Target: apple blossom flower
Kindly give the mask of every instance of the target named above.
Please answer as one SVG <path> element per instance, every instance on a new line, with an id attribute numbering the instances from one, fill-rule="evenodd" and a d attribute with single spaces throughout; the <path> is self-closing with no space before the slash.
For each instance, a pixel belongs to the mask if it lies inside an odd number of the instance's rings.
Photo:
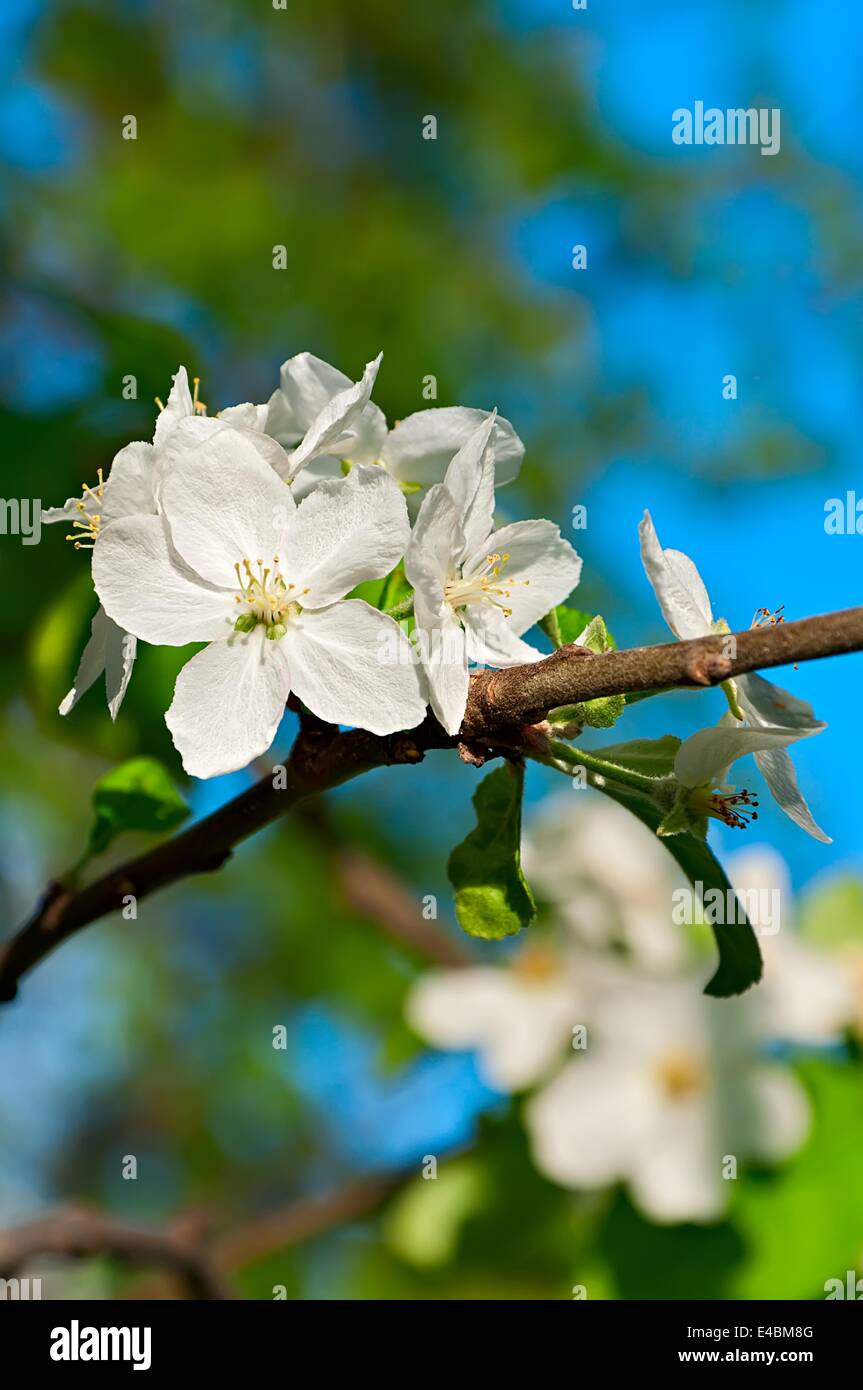
<path id="1" fill-rule="evenodd" d="M 650 514 L 646 511 L 639 527 L 642 561 L 668 626 L 678 638 L 685 640 L 730 631 L 725 620 L 714 621 L 710 600 L 702 579 L 693 561 L 680 551 L 661 548 Z M 753 729 L 785 728 L 812 734 L 822 731 L 827 725 L 815 718 L 812 706 L 752 672 L 724 683 L 732 714 Z M 786 815 L 813 837 L 826 843 L 832 842 L 816 823 L 798 786 L 792 761 L 781 745 L 768 743 L 755 752 L 756 762 L 774 798 Z M 760 608 L 752 625 L 760 625 L 769 614 Z"/>
<path id="2" fill-rule="evenodd" d="M 189 774 L 208 777 L 240 768 L 270 747 L 291 691 L 320 718 L 385 734 L 417 725 L 426 713 L 419 672 L 410 658 L 385 667 L 378 658 L 386 638 L 408 645 L 394 621 L 360 600 L 341 601 L 358 582 L 387 574 L 401 556 L 409 534 L 404 496 L 381 469 L 356 468 L 345 478 L 324 483 L 298 506 L 290 489 L 264 460 L 246 431 L 226 426 L 203 437 L 195 447 L 177 455 L 161 484 L 161 514 L 124 516 L 107 525 L 93 554 L 93 581 L 109 618 L 144 641 L 177 647 L 197 640 L 210 644 L 181 670 L 166 721 Z"/>
<path id="3" fill-rule="evenodd" d="M 681 742 L 674 759 L 674 778 L 680 789 L 675 806 L 658 830 L 659 834 L 674 833 L 683 827 L 678 815 L 716 818 L 732 828 L 742 828 L 758 818 L 758 798 L 746 788 L 739 790 L 728 784 L 728 771 L 734 762 L 752 752 L 757 759 L 765 754 L 775 755 L 791 743 L 818 733 L 823 725 L 789 728 L 766 726 L 747 727 L 742 725 L 727 711 L 716 726 L 699 730 Z"/>
<path id="4" fill-rule="evenodd" d="M 492 441 L 496 419 L 490 415 L 477 427 L 449 463 L 443 482 L 433 485 L 422 502 L 405 556 L 405 572 L 413 588 L 418 648 L 428 677 L 432 710 L 449 734 L 457 733 L 464 715 L 469 687 L 468 662 L 505 666 L 537 660 L 542 654 L 521 640 L 521 635 L 572 592 L 580 576 L 582 561 L 552 522 L 545 520 L 518 522 L 494 531 L 495 456 Z"/>
<path id="5" fill-rule="evenodd" d="M 287 360 L 281 367 L 280 385 L 264 405 L 244 404 L 221 411 L 219 418 L 267 433 L 292 452 L 290 475 L 298 499 L 324 478 L 341 476 L 342 464 L 381 464 L 410 496 L 442 480 L 450 461 L 487 417 L 487 411 L 462 407 L 437 407 L 415 412 L 388 430 L 384 414 L 369 398 L 382 356 L 367 365 L 362 381 L 356 385 L 340 371 L 306 351 Z M 509 421 L 496 417 L 492 440 L 497 462 L 497 485 L 509 482 L 518 474 L 525 449 Z"/>
<path id="6" fill-rule="evenodd" d="M 543 1077 L 571 1043 L 573 1029 L 583 1022 L 583 992 L 572 961 L 549 944 L 530 943 L 502 966 L 479 965 L 426 972 L 410 990 L 405 1005 L 407 1021 L 423 1039 L 444 1050 L 477 1051 L 479 1070 L 487 1084 L 505 1093 L 522 1091 Z"/>
<path id="7" fill-rule="evenodd" d="M 744 1001 L 708 1002 L 692 978 L 657 979 L 624 966 L 609 970 L 593 1004 L 588 1047 L 566 1063 L 558 1074 L 526 1103 L 525 1120 L 535 1164 L 543 1174 L 565 1187 L 592 1190 L 625 1181 L 639 1209 L 657 1223 L 718 1220 L 727 1205 L 729 1185 L 723 1178 L 723 1166 L 729 1156 L 773 1164 L 790 1156 L 805 1139 L 811 1119 L 804 1089 L 784 1067 L 760 1059 L 758 1033 Z"/>

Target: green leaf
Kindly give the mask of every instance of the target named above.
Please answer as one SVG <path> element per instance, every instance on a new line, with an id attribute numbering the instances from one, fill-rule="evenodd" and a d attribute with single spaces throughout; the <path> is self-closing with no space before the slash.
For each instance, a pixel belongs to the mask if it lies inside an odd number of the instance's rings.
<path id="1" fill-rule="evenodd" d="M 103 853 L 119 833 L 130 830 L 158 832 L 162 833 L 172 830 L 188 816 L 190 808 L 173 783 L 166 769 L 158 760 L 148 757 L 138 757 L 121 764 L 98 781 L 93 792 L 94 823 L 91 829 L 88 854 Z"/>
<path id="2" fill-rule="evenodd" d="M 741 993 L 760 980 L 762 972 L 762 958 L 756 937 L 750 923 L 745 919 L 734 924 L 710 923 L 719 953 L 719 963 L 716 971 L 705 987 L 706 995 L 722 998 Z M 659 838 L 693 885 L 700 883 L 704 893 L 715 888 L 725 893 L 731 886 L 724 871 L 705 840 L 689 832 Z M 659 740 L 639 740 L 632 744 L 597 750 L 607 760 L 616 760 L 634 770 L 645 772 L 647 766 L 664 766 L 670 756 L 673 763 L 672 744 L 680 744 L 672 735 Z M 646 795 L 604 779 L 598 789 L 627 808 L 656 834 L 664 814 Z M 632 754 L 636 745 L 665 744 L 664 750 L 657 749 L 651 754 L 649 748 Z M 744 916 L 742 906 L 738 905 L 738 916 Z M 628 760 L 622 762 L 621 752 Z"/>
<path id="3" fill-rule="evenodd" d="M 524 770 L 521 765 L 506 763 L 483 779 L 473 798 L 477 819 L 477 826 L 450 855 L 447 872 L 455 890 L 456 911 L 461 926 L 469 935 L 489 939 L 499 939 L 516 933 L 529 925 L 535 914 L 534 899 L 522 872 L 520 858 L 521 814 Z"/>
<path id="4" fill-rule="evenodd" d="M 559 604 L 540 620 L 539 626 L 556 648 L 573 642 L 577 639 L 592 620 L 592 615 L 586 612 Z"/>
<path id="5" fill-rule="evenodd" d="M 351 590 L 347 597 L 362 599 L 382 612 L 396 607 L 412 596 L 413 591 L 405 576 L 401 561 L 388 575 L 380 579 L 364 581 Z"/>
<path id="6" fill-rule="evenodd" d="M 681 743 L 680 739 L 673 735 L 666 735 L 656 739 L 639 739 L 613 745 L 608 745 L 596 750 L 597 754 L 608 761 L 650 777 L 661 778 L 672 775 L 676 755 Z"/>

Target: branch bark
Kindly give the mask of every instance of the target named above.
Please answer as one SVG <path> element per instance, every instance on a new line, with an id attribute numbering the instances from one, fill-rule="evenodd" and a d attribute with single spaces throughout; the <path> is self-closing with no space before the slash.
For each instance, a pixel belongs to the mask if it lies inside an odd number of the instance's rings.
<path id="1" fill-rule="evenodd" d="M 489 756 L 530 748 L 529 726 L 543 719 L 550 709 L 603 696 L 674 687 L 708 687 L 749 671 L 863 650 L 863 607 L 817 617 L 688 641 L 594 655 L 571 644 L 539 662 L 503 670 L 484 670 L 473 674 L 465 719 L 459 736 L 449 737 L 431 717 L 415 730 L 383 738 L 357 730 L 342 732 L 313 722 L 300 731 L 285 768 L 284 785 L 267 776 L 227 805 L 171 839 L 73 893 L 53 883 L 32 915 L 0 951 L 0 1003 L 14 998 L 20 978 L 63 941 L 92 922 L 121 907 L 127 894 L 140 899 L 182 878 L 220 868 L 237 845 L 311 795 L 319 794 L 380 766 L 419 762 L 430 747 L 473 750 L 472 761 L 482 761 L 476 750 L 486 749 Z"/>
<path id="2" fill-rule="evenodd" d="M 0 1232 L 0 1278 L 11 1278 L 31 1259 L 48 1254 L 85 1258 L 97 1255 L 108 1255 L 139 1264 L 158 1264 L 178 1276 L 191 1298 L 202 1300 L 224 1300 L 234 1298 L 230 1289 L 199 1243 L 175 1231 L 157 1232 L 133 1227 L 86 1208 L 73 1207 L 56 1211 L 32 1221 Z"/>
<path id="3" fill-rule="evenodd" d="M 811 618 L 675 643 L 596 654 L 570 644 L 537 663 L 500 670 L 483 670 L 474 679 L 463 731 L 469 737 L 481 737 L 488 728 L 539 721 L 554 707 L 611 695 L 673 687 L 707 687 L 748 672 L 863 650 L 863 606 Z"/>

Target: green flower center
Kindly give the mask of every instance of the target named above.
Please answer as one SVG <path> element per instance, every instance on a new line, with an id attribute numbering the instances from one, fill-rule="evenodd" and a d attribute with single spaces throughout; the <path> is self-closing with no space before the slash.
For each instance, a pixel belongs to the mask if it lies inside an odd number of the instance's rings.
<path id="1" fill-rule="evenodd" d="M 246 559 L 235 564 L 238 586 L 235 602 L 242 607 L 234 626 L 238 632 L 249 633 L 259 626 L 265 626 L 267 639 L 278 640 L 285 636 L 288 623 L 303 610 L 295 597 L 296 585 L 286 581 L 281 572 L 279 556 L 274 556 L 271 565 L 265 566 L 264 561 L 259 559 L 253 563 Z M 302 591 L 303 595 L 309 592 L 307 588 Z"/>

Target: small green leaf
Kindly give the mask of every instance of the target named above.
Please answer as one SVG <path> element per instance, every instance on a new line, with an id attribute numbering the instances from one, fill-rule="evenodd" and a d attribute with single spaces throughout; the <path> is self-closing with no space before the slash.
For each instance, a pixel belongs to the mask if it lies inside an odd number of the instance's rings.
<path id="1" fill-rule="evenodd" d="M 592 621 L 592 615 L 586 612 L 559 604 L 540 620 L 539 626 L 552 643 L 555 648 L 574 642 Z"/>
<path id="2" fill-rule="evenodd" d="M 520 858 L 521 816 L 524 768 L 507 762 L 483 779 L 473 798 L 477 819 L 477 826 L 452 852 L 448 865 L 448 874 L 456 893 L 456 912 L 462 928 L 470 935 L 487 939 L 499 939 L 516 933 L 529 925 L 535 914 L 534 898 L 522 872 Z"/>
<path id="3" fill-rule="evenodd" d="M 575 726 L 580 727 L 587 725 L 598 728 L 611 728 L 624 711 L 627 704 L 623 695 L 614 695 L 556 708 L 548 713 L 548 722 L 557 727 Z"/>
<path id="4" fill-rule="evenodd" d="M 159 832 L 163 833 L 172 830 L 188 816 L 190 809 L 161 763 L 151 757 L 140 757 L 125 762 L 104 776 L 96 785 L 93 792 L 94 823 L 91 829 L 88 854 L 103 853 L 118 834 L 128 830 Z"/>
<path id="5" fill-rule="evenodd" d="M 598 654 L 615 649 L 615 644 L 601 615 L 597 615 L 591 619 L 583 630 L 570 640 L 578 640 L 579 644 Z"/>

